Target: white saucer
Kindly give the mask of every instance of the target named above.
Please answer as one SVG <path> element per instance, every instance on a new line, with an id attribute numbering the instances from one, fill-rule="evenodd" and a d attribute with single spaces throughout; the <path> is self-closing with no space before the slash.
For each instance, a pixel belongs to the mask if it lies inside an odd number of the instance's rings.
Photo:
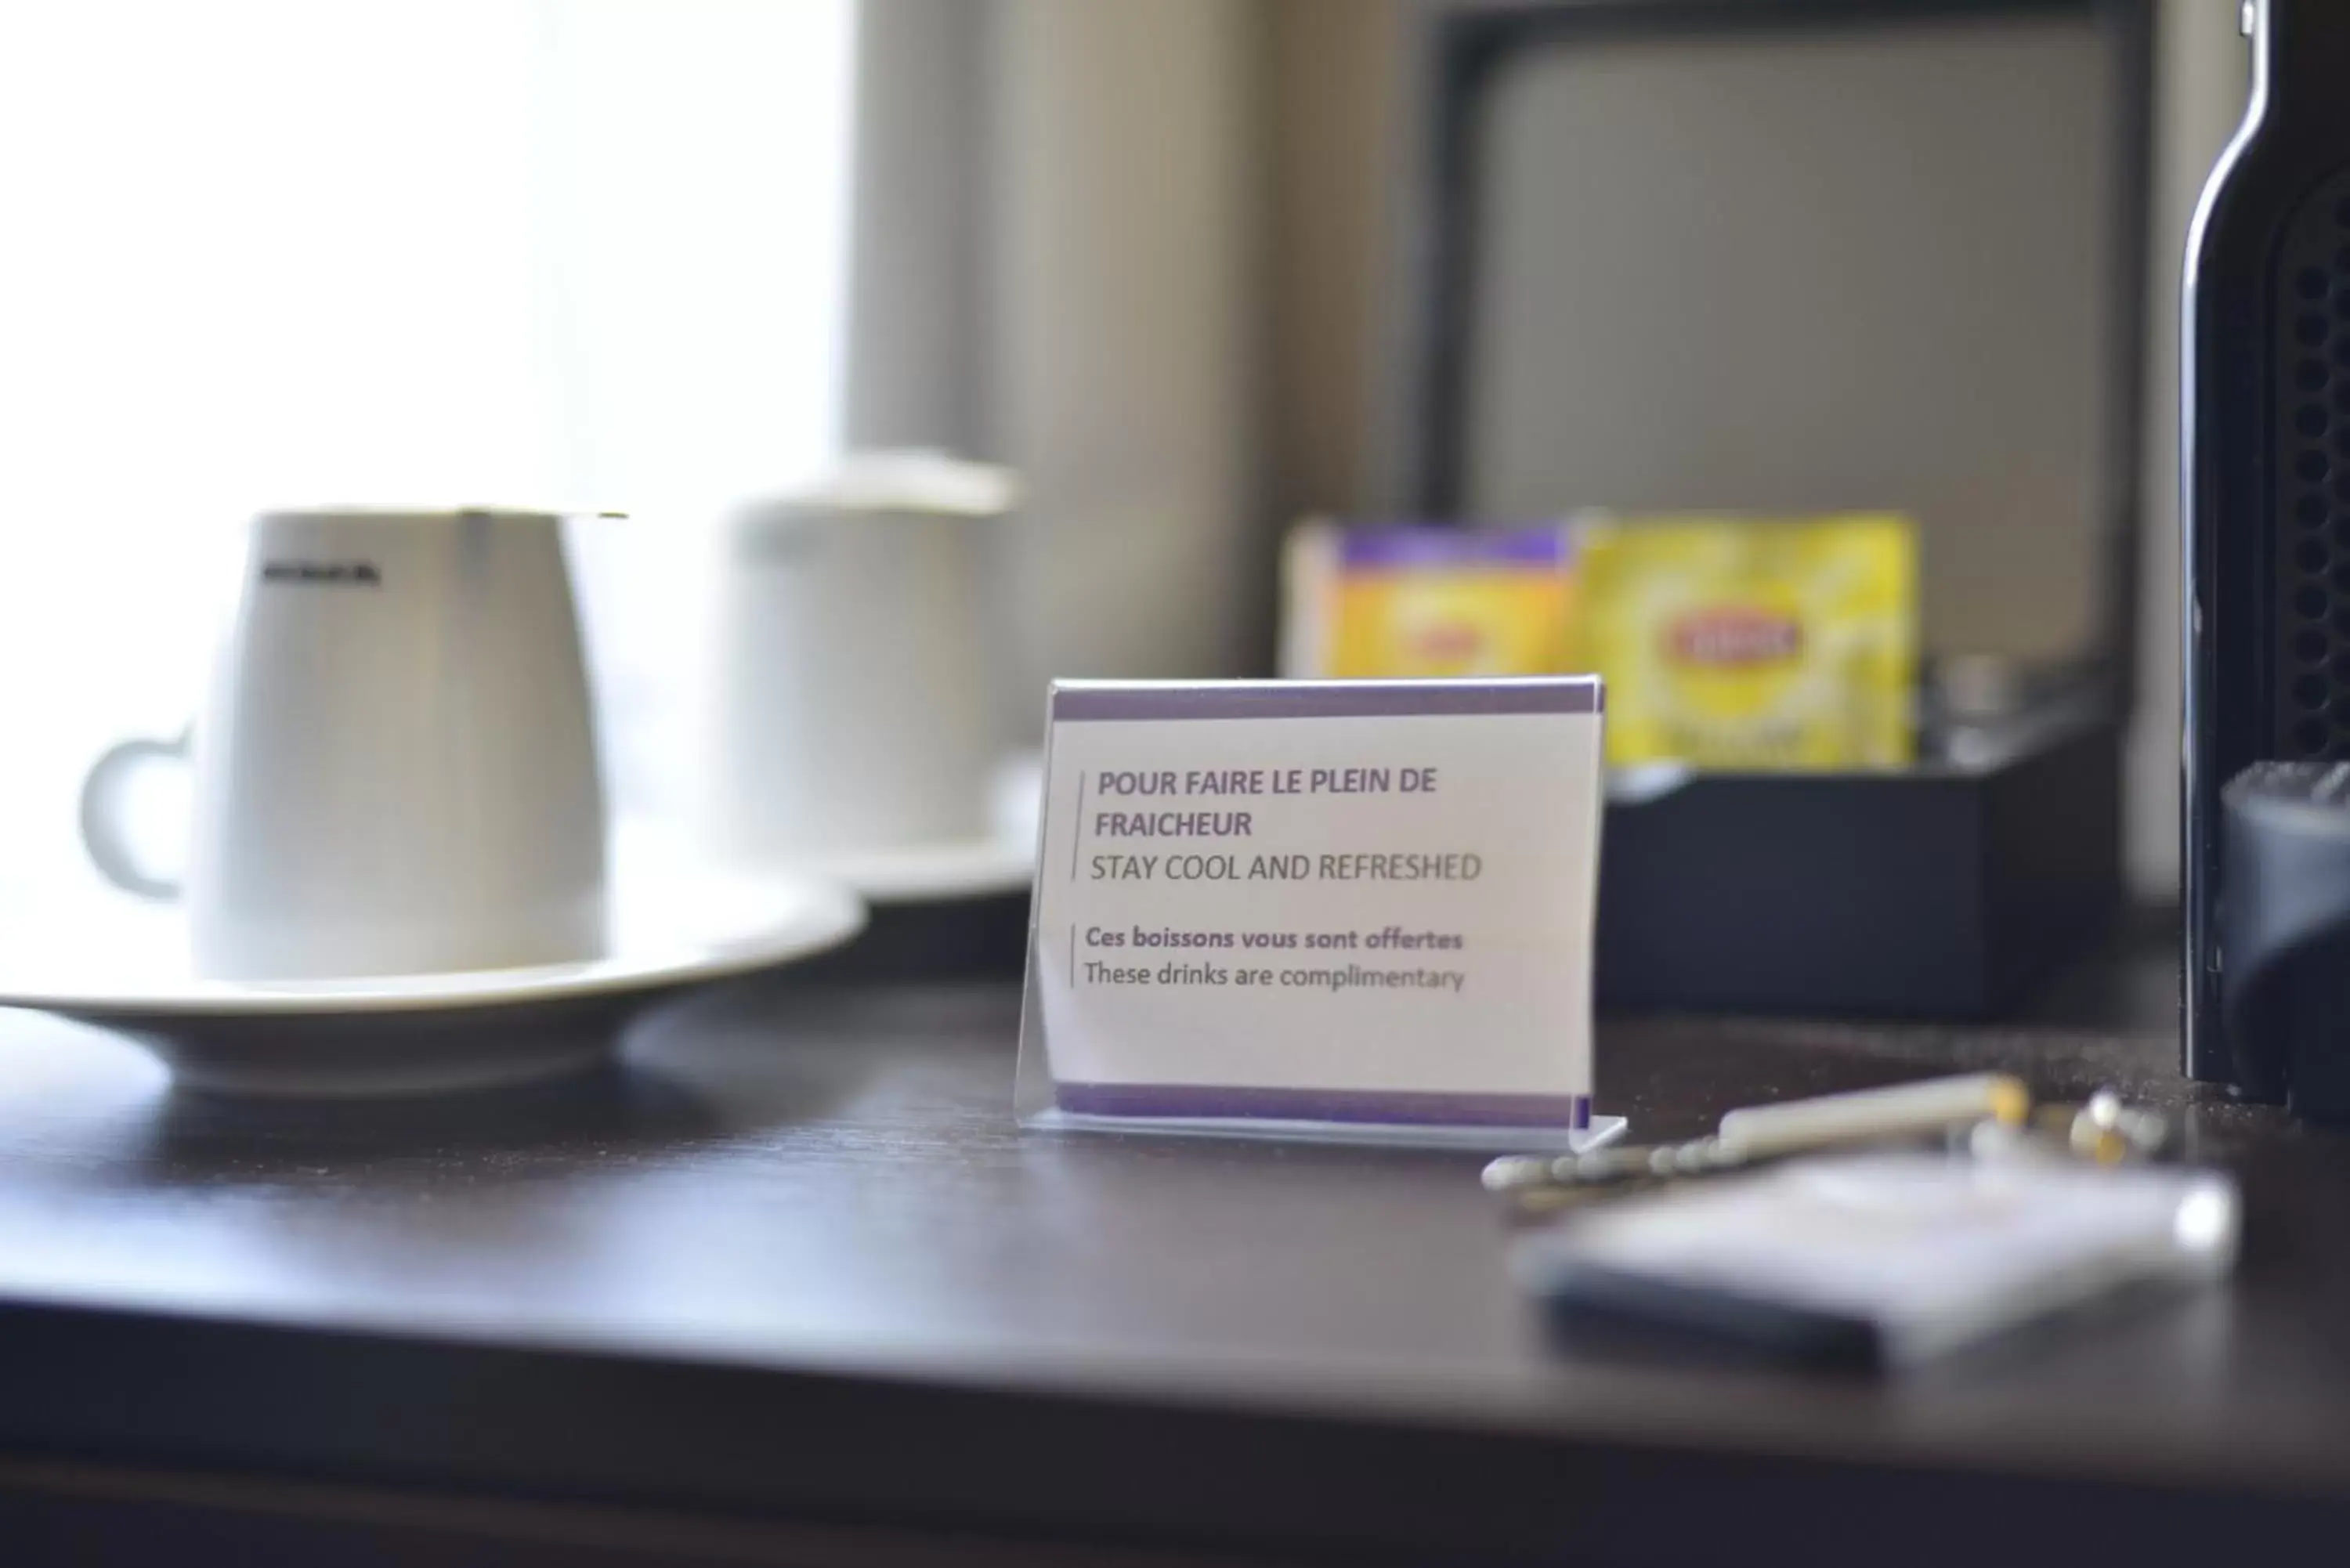
<path id="1" fill-rule="evenodd" d="M 815 878 L 730 877 L 667 858 L 629 855 L 617 844 L 609 899 L 611 940 L 606 956 L 574 962 L 480 971 L 266 982 L 203 980 L 191 971 L 183 921 L 175 909 L 114 905 L 60 920 L 51 909 L 0 926 L 0 1007 L 34 1008 L 122 1033 L 155 1052 L 182 1085 L 236 1094 L 356 1096 L 430 1092 L 506 1084 L 585 1067 L 616 1048 L 627 1019 L 650 1002 L 684 988 L 801 960 L 845 942 L 864 927 L 865 907 L 849 889 Z"/>
<path id="2" fill-rule="evenodd" d="M 894 905 L 1006 895 L 1028 891 L 1035 880 L 1043 783 L 1041 753 L 1017 753 L 998 763 L 989 785 L 989 834 L 968 841 L 902 846 L 812 859 L 795 868 L 847 886 L 875 905 Z"/>
<path id="3" fill-rule="evenodd" d="M 808 857 L 791 863 L 789 871 L 847 886 L 874 906 L 889 906 L 1007 895 L 1028 891 L 1035 879 L 1043 783 L 1041 753 L 1031 751 L 1014 754 L 999 763 L 990 783 L 987 833 L 964 841 L 902 846 L 838 855 Z M 630 823 L 622 831 L 640 835 L 650 846 L 669 831 L 652 823 Z M 671 846 L 660 853 L 684 855 L 692 853 Z"/>
<path id="4" fill-rule="evenodd" d="M 940 845 L 902 846 L 834 857 L 815 857 L 797 863 L 796 870 L 853 889 L 874 906 L 1005 895 L 1026 891 L 1033 883 L 1036 852 L 1033 835 L 1024 841 L 995 838 Z"/>

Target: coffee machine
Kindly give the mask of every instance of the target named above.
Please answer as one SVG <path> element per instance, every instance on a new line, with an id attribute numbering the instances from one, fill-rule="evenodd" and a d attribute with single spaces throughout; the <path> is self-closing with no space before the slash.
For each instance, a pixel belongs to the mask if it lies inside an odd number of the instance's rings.
<path id="1" fill-rule="evenodd" d="M 2248 113 L 2206 186 L 2188 245 L 2182 369 L 2185 545 L 2184 1072 L 2321 1120 L 2350 1120 L 2350 5 L 2341 0 L 2247 0 L 2242 18 L 2252 41 L 2254 82 Z"/>

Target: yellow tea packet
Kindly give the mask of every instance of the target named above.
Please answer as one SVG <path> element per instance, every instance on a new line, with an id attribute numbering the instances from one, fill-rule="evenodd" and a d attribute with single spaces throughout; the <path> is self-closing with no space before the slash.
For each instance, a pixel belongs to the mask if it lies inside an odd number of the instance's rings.
<path id="1" fill-rule="evenodd" d="M 1536 675 L 1573 672 L 1574 543 L 1567 524 L 1492 530 L 1432 526 L 1347 526 L 1316 521 L 1295 529 L 1288 543 L 1283 672 L 1293 678 L 1417 678 Z"/>
<path id="2" fill-rule="evenodd" d="M 1607 683 L 1607 760 L 1617 766 L 1670 760 L 1724 769 L 1818 769 L 1898 766 L 1914 760 L 1914 693 L 1918 637 L 1917 543 L 1911 521 L 1897 514 L 1855 514 L 1781 520 L 1718 516 L 1586 520 L 1575 538 L 1585 610 L 1578 629 L 1582 655 Z"/>

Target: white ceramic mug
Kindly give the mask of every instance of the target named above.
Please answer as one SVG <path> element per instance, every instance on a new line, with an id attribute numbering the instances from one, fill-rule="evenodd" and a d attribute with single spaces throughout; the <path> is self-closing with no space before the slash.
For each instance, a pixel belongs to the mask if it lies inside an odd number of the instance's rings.
<path id="1" fill-rule="evenodd" d="M 238 601 L 192 742 L 129 741 L 100 758 L 83 788 L 85 845 L 102 875 L 136 893 L 186 898 L 196 969 L 213 978 L 271 981 L 448 971 L 575 961 L 600 955 L 605 946 L 605 815 L 577 618 L 557 516 L 536 513 L 335 508 L 264 513 L 250 524 Z M 161 758 L 192 753 L 194 818 L 184 889 L 140 871 L 121 839 L 120 802 L 130 771 Z"/>
<path id="2" fill-rule="evenodd" d="M 923 453 L 853 457 L 824 483 L 789 495 L 745 503 L 728 518 L 720 547 L 712 708 L 708 719 L 702 833 L 711 851 L 735 863 L 778 863 L 983 839 L 990 833 L 989 776 L 995 757 L 999 634 L 990 609 L 991 558 L 1014 488 L 1004 472 Z"/>

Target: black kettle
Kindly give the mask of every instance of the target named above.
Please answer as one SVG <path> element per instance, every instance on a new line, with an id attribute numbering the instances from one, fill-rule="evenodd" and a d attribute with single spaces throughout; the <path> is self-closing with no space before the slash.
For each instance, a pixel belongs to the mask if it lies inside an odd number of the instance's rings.
<path id="1" fill-rule="evenodd" d="M 2188 246 L 2182 366 L 2186 654 L 2184 1072 L 2324 1120 L 2350 1120 L 2350 4 L 2343 0 L 2250 0 L 2243 17 L 2252 39 L 2253 87 L 2248 113 L 2205 187 Z"/>

